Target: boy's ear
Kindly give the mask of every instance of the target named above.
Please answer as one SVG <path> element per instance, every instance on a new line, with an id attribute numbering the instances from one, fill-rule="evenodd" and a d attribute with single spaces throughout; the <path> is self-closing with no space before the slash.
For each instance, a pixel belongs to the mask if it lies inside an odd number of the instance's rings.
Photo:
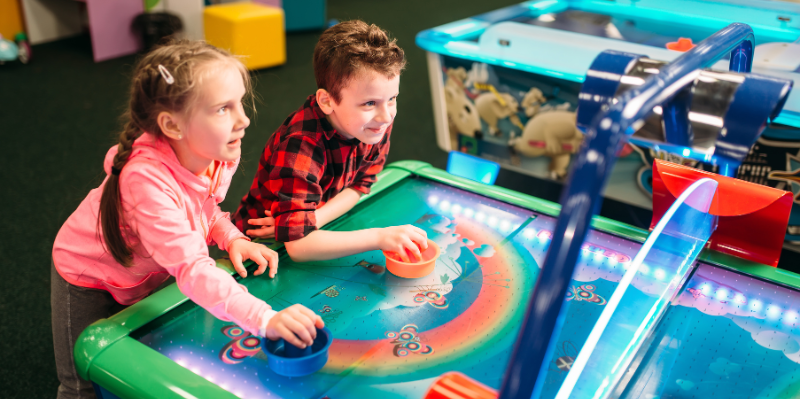
<path id="1" fill-rule="evenodd" d="M 332 96 L 324 89 L 319 88 L 316 93 L 316 99 L 318 104 L 323 112 L 327 115 L 333 114 L 333 106 L 335 103 Z"/>
<path id="2" fill-rule="evenodd" d="M 157 116 L 157 122 L 162 133 L 169 138 L 174 140 L 178 140 L 182 139 L 183 135 L 180 124 L 175 115 L 169 112 L 163 111 Z"/>

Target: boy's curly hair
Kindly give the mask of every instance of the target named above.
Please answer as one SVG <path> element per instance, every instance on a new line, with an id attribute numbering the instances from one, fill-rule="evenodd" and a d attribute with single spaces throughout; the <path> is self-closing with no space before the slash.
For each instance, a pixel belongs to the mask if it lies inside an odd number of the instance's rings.
<path id="1" fill-rule="evenodd" d="M 373 70 L 389 78 L 399 74 L 406 65 L 404 52 L 396 43 L 396 39 L 390 39 L 387 33 L 374 24 L 368 24 L 359 20 L 352 20 L 339 23 L 323 32 L 314 50 L 313 61 L 314 72 L 318 88 L 325 89 L 337 104 L 341 99 L 341 91 L 355 75 L 366 70 Z"/>

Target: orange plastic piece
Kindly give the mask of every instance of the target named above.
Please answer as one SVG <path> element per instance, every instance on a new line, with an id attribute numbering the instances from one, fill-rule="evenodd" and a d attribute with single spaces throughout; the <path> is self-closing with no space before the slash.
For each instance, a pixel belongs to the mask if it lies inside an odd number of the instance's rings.
<path id="1" fill-rule="evenodd" d="M 651 224 L 652 229 L 684 190 L 700 178 L 711 178 L 718 182 L 718 187 L 709 210 L 710 214 L 718 216 L 718 225 L 708 242 L 707 247 L 721 252 L 767 265 L 777 266 L 781 253 L 793 201 L 793 193 L 757 184 L 719 175 L 656 159 L 653 165 L 653 218 Z"/>
<path id="2" fill-rule="evenodd" d="M 695 47 L 696 45 L 692 43 L 692 38 L 685 38 L 681 37 L 677 42 L 669 42 L 665 45 L 667 49 L 681 52 L 685 52 Z"/>
<path id="3" fill-rule="evenodd" d="M 498 393 L 493 389 L 458 372 L 450 372 L 442 375 L 433 383 L 423 398 L 428 399 L 494 399 L 498 398 Z"/>
<path id="4" fill-rule="evenodd" d="M 420 278 L 426 276 L 432 272 L 435 266 L 435 262 L 438 258 L 440 254 L 440 249 L 436 243 L 429 239 L 427 241 L 428 248 L 421 252 L 422 260 L 419 259 L 406 249 L 406 254 L 411 262 L 404 262 L 398 253 L 383 251 L 386 258 L 386 268 L 394 275 L 405 278 Z"/>

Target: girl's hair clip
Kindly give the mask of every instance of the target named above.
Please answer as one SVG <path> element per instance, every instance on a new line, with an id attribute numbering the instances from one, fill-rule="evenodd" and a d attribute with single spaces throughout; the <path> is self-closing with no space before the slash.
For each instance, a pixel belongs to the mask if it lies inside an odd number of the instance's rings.
<path id="1" fill-rule="evenodd" d="M 159 64 L 158 69 L 160 73 L 164 79 L 166 83 L 170 85 L 174 83 L 174 79 L 172 75 L 170 73 L 163 65 Z"/>

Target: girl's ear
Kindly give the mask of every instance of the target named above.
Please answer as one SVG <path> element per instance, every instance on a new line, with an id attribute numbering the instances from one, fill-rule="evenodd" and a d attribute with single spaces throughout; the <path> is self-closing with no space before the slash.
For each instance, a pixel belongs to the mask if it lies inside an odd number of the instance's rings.
<path id="1" fill-rule="evenodd" d="M 157 121 L 162 133 L 169 138 L 175 140 L 181 140 L 184 135 L 182 131 L 180 122 L 175 115 L 169 112 L 164 111 L 158 114 Z"/>
<path id="2" fill-rule="evenodd" d="M 332 97 L 329 92 L 324 89 L 318 89 L 316 93 L 316 99 L 322 111 L 327 115 L 333 114 L 333 106 L 335 103 Z"/>

